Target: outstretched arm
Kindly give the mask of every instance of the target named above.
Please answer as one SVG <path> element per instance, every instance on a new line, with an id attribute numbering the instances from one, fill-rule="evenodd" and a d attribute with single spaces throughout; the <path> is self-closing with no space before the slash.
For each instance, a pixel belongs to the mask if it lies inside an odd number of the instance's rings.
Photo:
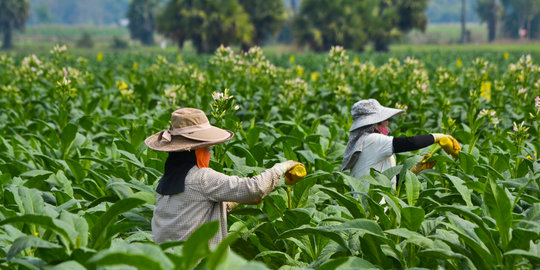
<path id="1" fill-rule="evenodd" d="M 201 177 L 200 186 L 200 191 L 210 200 L 218 202 L 225 201 L 244 203 L 251 203 L 262 199 L 278 185 L 282 175 L 289 169 L 295 166 L 298 162 L 288 161 L 274 165 L 272 168 L 266 170 L 260 174 L 253 177 L 246 177 L 242 178 L 237 176 L 230 176 L 220 173 L 208 168 L 201 169 L 199 177 Z"/>
<path id="2" fill-rule="evenodd" d="M 394 137 L 392 142 L 393 146 L 393 153 L 400 153 L 404 152 L 417 150 L 423 148 L 432 144 L 435 142 L 434 135 L 428 134 L 426 135 L 421 135 L 409 137 Z"/>

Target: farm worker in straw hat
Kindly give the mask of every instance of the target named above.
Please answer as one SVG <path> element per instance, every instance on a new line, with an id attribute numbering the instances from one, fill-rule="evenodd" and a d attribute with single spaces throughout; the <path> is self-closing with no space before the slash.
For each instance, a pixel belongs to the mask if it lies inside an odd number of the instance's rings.
<path id="1" fill-rule="evenodd" d="M 351 169 L 351 175 L 355 177 L 359 177 L 370 173 L 371 168 L 376 170 L 382 172 L 396 165 L 394 154 L 409 151 L 417 150 L 435 143 L 439 143 L 445 151 L 455 157 L 457 157 L 461 148 L 458 142 L 452 136 L 438 133 L 408 137 L 396 137 L 388 136 L 389 132 L 388 127 L 389 119 L 405 112 L 402 110 L 384 107 L 376 99 L 370 99 L 359 101 L 352 106 L 351 111 L 353 123 L 350 129 L 349 140 L 344 155 L 341 170 Z M 417 175 L 421 170 L 432 168 L 436 162 L 420 162 L 410 170 Z M 391 179 L 394 188 L 396 188 L 396 176 Z"/>
<path id="2" fill-rule="evenodd" d="M 191 108 L 181 108 L 172 113 L 170 129 L 161 131 L 147 138 L 145 142 L 148 147 L 154 150 L 168 152 L 168 157 L 165 163 L 165 171 L 157 187 L 157 195 L 153 218 L 151 223 L 154 241 L 160 243 L 170 240 L 185 240 L 201 225 L 207 222 L 216 220 L 220 220 L 220 227 L 217 235 L 210 242 L 212 246 L 218 243 L 227 235 L 227 201 L 243 203 L 251 203 L 261 200 L 279 184 L 281 177 L 285 172 L 300 163 L 293 161 L 288 161 L 276 164 L 271 168 L 252 178 L 244 178 L 226 175 L 208 168 L 211 154 L 210 146 L 226 142 L 233 137 L 233 132 L 212 126 L 203 111 Z"/>

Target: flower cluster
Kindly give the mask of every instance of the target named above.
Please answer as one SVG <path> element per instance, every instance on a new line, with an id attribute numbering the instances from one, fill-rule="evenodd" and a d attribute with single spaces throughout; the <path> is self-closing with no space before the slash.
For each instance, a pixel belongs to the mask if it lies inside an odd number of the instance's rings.
<path id="1" fill-rule="evenodd" d="M 495 110 L 487 109 L 482 109 L 478 114 L 478 118 L 484 118 L 488 119 L 489 123 L 491 123 L 495 125 L 498 125 L 500 121 L 499 120 L 497 116 L 496 118 L 496 112 Z"/>
<path id="2" fill-rule="evenodd" d="M 240 109 L 241 106 L 235 105 L 235 100 L 233 96 L 229 94 L 229 89 L 227 88 L 222 92 L 213 92 L 212 95 L 213 100 L 210 105 L 211 109 L 211 114 L 217 126 L 222 127 L 223 125 L 222 121 L 226 115 L 228 111 L 236 111 Z"/>
<path id="3" fill-rule="evenodd" d="M 164 95 L 166 99 L 166 104 L 169 108 L 175 106 L 183 101 L 187 100 L 187 93 L 186 89 L 184 85 L 169 85 L 164 91 Z"/>
<path id="4" fill-rule="evenodd" d="M 116 86 L 120 93 L 122 98 L 126 100 L 133 100 L 134 98 L 134 92 L 125 81 L 121 80 L 120 81 L 116 81 Z"/>
<path id="5" fill-rule="evenodd" d="M 519 125 L 515 122 L 513 122 L 513 126 L 512 131 L 507 132 L 514 141 L 517 146 L 521 146 L 525 140 L 529 135 L 528 133 L 529 127 L 525 126 L 525 122 L 523 120 Z"/>
<path id="6" fill-rule="evenodd" d="M 299 102 L 301 102 L 303 98 L 306 94 L 309 94 L 308 89 L 308 84 L 303 80 L 299 78 L 290 80 L 286 80 L 283 85 L 281 93 L 279 97 L 284 100 L 289 104 Z"/>

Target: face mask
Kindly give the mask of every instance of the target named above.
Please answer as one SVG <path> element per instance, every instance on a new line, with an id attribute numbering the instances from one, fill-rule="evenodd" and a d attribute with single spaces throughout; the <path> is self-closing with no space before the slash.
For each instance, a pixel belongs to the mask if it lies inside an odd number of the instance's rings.
<path id="1" fill-rule="evenodd" d="M 381 126 L 377 126 L 376 129 L 379 133 L 386 135 L 390 134 L 389 133 L 389 130 L 386 128 Z"/>
<path id="2" fill-rule="evenodd" d="M 211 154 L 208 150 L 207 152 L 207 148 L 197 148 L 199 149 L 195 149 L 195 156 L 196 154 L 197 164 L 198 168 L 205 168 L 209 167 L 209 163 L 211 155 Z"/>

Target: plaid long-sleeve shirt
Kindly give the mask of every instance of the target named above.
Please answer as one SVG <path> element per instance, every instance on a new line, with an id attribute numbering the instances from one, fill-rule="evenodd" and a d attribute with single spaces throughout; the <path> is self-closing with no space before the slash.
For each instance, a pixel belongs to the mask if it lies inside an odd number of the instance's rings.
<path id="1" fill-rule="evenodd" d="M 229 176 L 215 171 L 209 168 L 199 168 L 195 165 L 186 175 L 184 192 L 172 195 L 157 195 L 156 203 L 152 220 L 152 226 L 153 240 L 158 243 L 170 240 L 178 241 L 187 239 L 198 227 L 207 222 L 216 220 L 220 220 L 220 228 L 217 235 L 210 241 L 210 245 L 217 245 L 227 234 L 227 221 L 226 202 L 250 203 L 262 199 L 278 185 L 281 177 L 288 168 L 286 161 L 277 164 L 258 175 L 251 178 L 243 178 L 236 176 Z"/>

